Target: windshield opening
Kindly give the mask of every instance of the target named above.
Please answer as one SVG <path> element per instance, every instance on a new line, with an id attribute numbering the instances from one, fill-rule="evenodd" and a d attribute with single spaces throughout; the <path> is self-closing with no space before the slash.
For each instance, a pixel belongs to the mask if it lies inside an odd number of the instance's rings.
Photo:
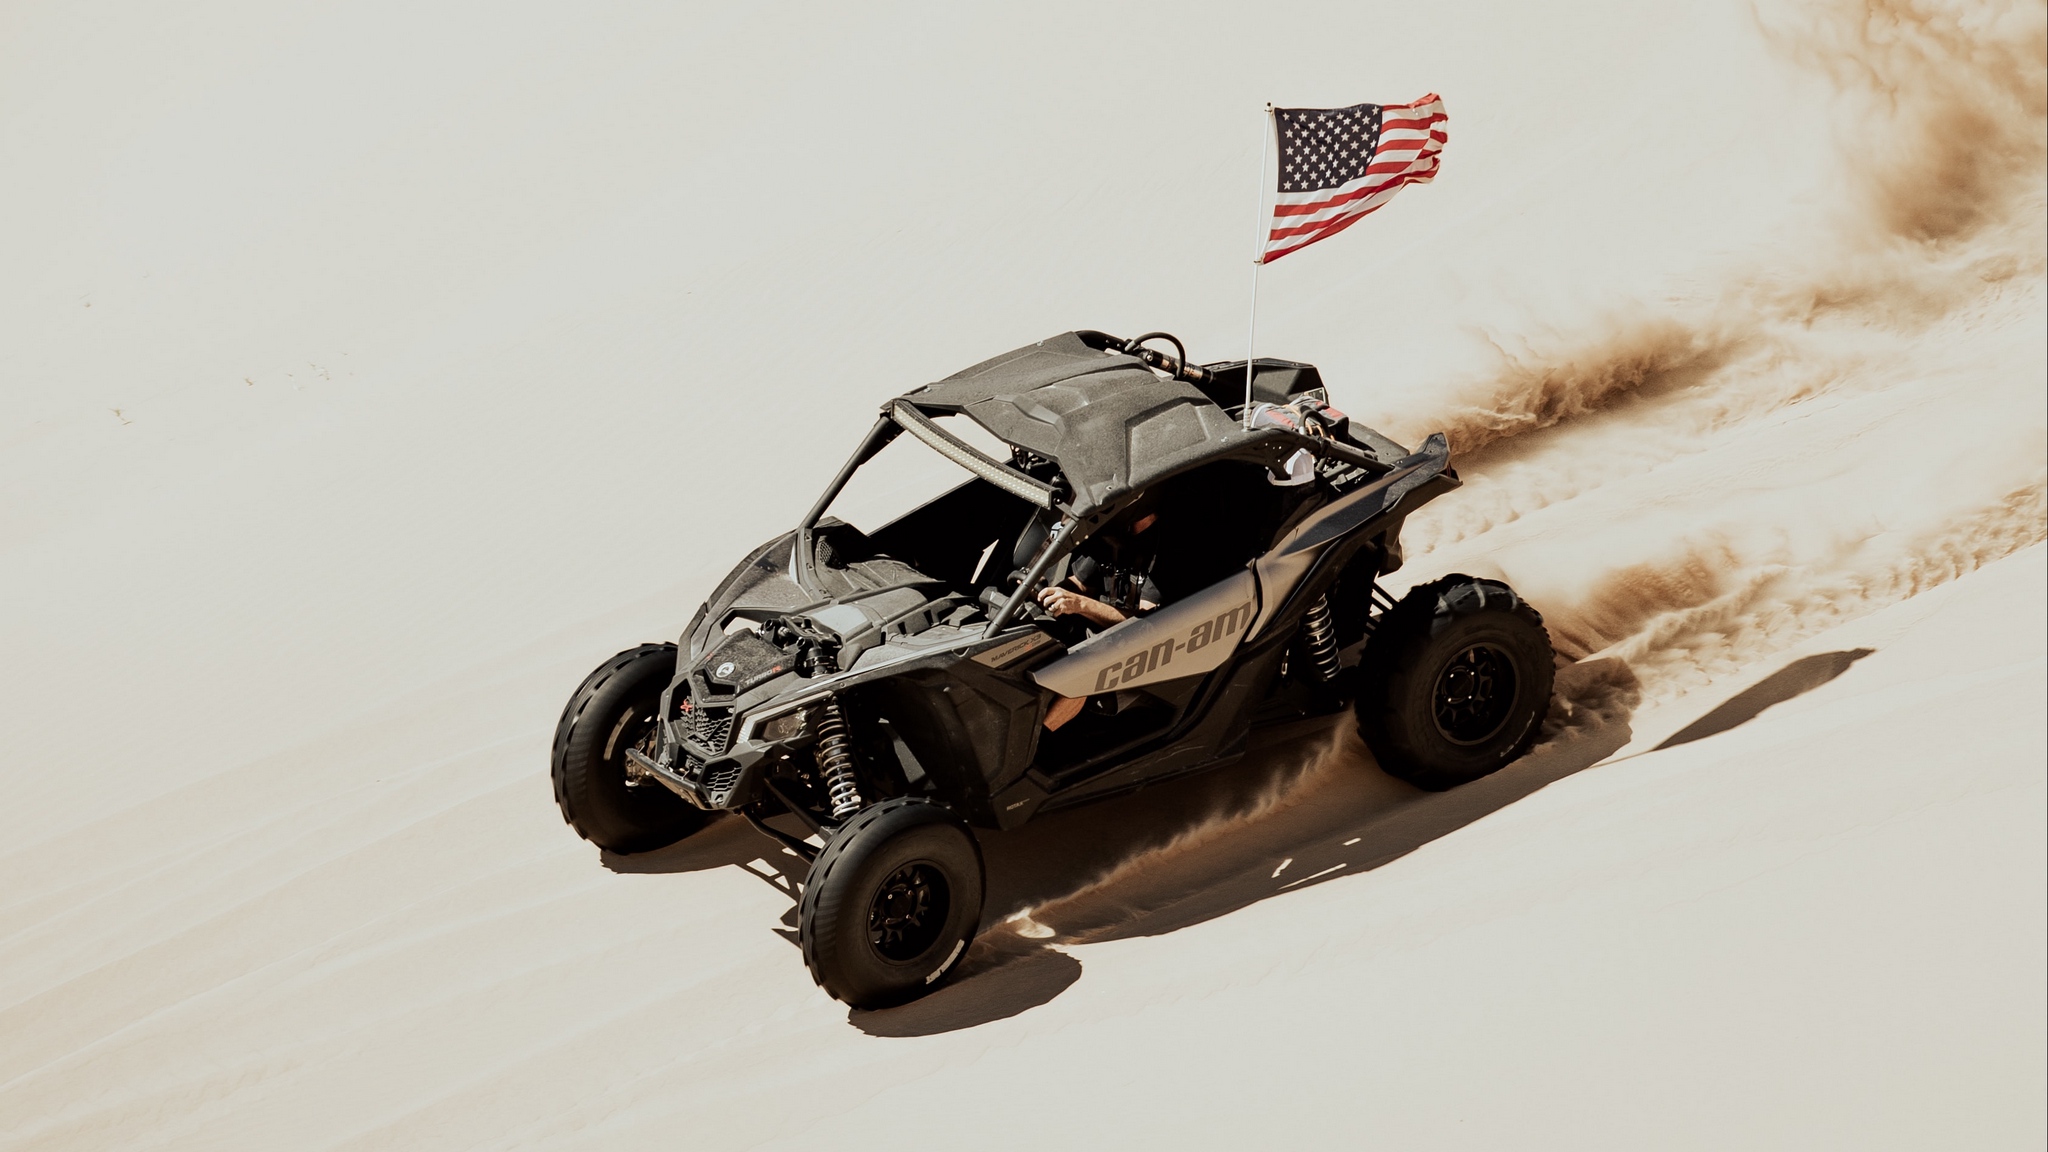
<path id="1" fill-rule="evenodd" d="M 972 477 L 972 473 L 908 433 L 898 435 L 882 450 L 860 466 L 824 511 L 870 535 L 910 512 L 947 493 Z M 931 422 L 947 433 L 997 461 L 1008 460 L 1011 448 L 965 416 L 936 417 Z"/>

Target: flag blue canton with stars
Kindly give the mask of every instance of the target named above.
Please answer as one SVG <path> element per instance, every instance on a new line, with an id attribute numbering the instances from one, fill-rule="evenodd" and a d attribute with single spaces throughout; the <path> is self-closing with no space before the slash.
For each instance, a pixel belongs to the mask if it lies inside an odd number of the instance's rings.
<path id="1" fill-rule="evenodd" d="M 1362 177 L 1377 148 L 1383 107 L 1373 103 L 1335 109 L 1274 109 L 1280 136 L 1279 192 L 1311 192 L 1340 186 Z"/>

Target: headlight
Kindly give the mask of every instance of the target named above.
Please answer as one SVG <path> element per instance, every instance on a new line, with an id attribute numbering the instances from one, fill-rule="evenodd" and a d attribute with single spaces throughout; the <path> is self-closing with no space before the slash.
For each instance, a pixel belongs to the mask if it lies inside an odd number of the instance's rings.
<path id="1" fill-rule="evenodd" d="M 792 700 L 787 700 L 749 712 L 739 723 L 739 740 L 761 743 L 781 743 L 804 736 L 808 729 L 807 715 L 811 706 L 830 695 L 826 692 L 815 692 Z"/>
<path id="2" fill-rule="evenodd" d="M 760 741 L 778 743 L 795 739 L 803 735 L 806 727 L 806 710 L 799 709 L 763 721 L 755 728 L 755 738 Z"/>

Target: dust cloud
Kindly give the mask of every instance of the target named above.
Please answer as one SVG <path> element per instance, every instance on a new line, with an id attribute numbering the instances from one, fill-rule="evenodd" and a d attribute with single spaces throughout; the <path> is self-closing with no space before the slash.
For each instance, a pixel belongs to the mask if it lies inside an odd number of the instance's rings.
<path id="1" fill-rule="evenodd" d="M 1627 403 L 1733 377 L 1740 386 L 1727 415 L 1750 416 L 1803 399 L 1845 375 L 1814 364 L 1816 326 L 1851 325 L 1865 341 L 1912 334 L 1978 301 L 1990 287 L 2043 270 L 2043 163 L 2048 157 L 2048 88 L 2041 61 L 2048 52 L 2048 22 L 2040 5 L 1916 3 L 1908 0 L 1820 5 L 1766 26 L 1783 53 L 1826 74 L 1850 111 L 1841 149 L 1849 184 L 1846 209 L 1796 258 L 1777 250 L 1766 267 L 1734 271 L 1722 289 L 1664 311 L 1624 309 L 1580 331 L 1490 335 L 1501 362 L 1485 379 L 1470 383 L 1430 429 L 1446 431 L 1455 455 L 1468 466 L 1479 465 L 1516 440 Z"/>
<path id="2" fill-rule="evenodd" d="M 1818 632 L 1954 579 L 2048 537 L 2047 478 L 2042 478 L 1962 517 L 1943 530 L 1908 541 L 1886 565 L 1819 570 L 1789 558 L 1739 554 L 1727 544 L 1706 546 L 1669 565 L 1642 564 L 1607 574 L 1583 599 L 1546 619 L 1561 656 L 1622 662 L 1655 687 L 1647 698 L 1663 700 L 1736 671 Z"/>
<path id="3" fill-rule="evenodd" d="M 1723 273 L 1715 285 L 1683 299 L 1617 306 L 1574 327 L 1487 335 L 1499 358 L 1494 370 L 1447 390 L 1443 407 L 1393 431 L 1411 438 L 1445 430 L 1466 487 L 1410 520 L 1408 580 L 1459 570 L 1511 576 L 1538 603 L 1564 662 L 1536 761 L 1620 745 L 1636 707 L 1706 685 L 1820 631 L 1960 576 L 2048 537 L 2048 478 L 2036 440 L 1983 448 L 1971 402 L 1994 412 L 2037 378 L 2048 114 L 2048 9 L 2041 5 L 1873 0 L 1816 4 L 1759 20 L 1777 51 L 1827 78 L 1841 107 L 1842 198 L 1823 225 Z M 1220 854 L 1242 869 L 1286 852 L 1304 812 L 1371 777 L 1385 794 L 1367 803 L 1391 810 L 1415 794 L 1371 772 L 1370 755 L 1347 731 L 1258 798 L 1138 853 L 1070 893 L 1020 913 L 987 938 L 996 952 L 1112 936 L 1202 889 Z M 1644 487 L 1661 513 L 1622 531 L 1608 526 L 1603 488 Z M 1801 457 L 1806 471 L 1770 480 L 1785 457 Z M 1907 437 L 1910 450 L 1885 455 L 1876 444 Z"/>
<path id="4" fill-rule="evenodd" d="M 1758 447 L 1776 435 L 1788 454 L 1847 458 L 1858 442 L 1850 431 L 1800 444 L 1785 429 L 1860 408 L 1869 430 L 1911 426 L 1918 441 L 1884 465 L 1887 505 L 1865 475 L 1784 480 L 1777 501 L 1680 501 L 1624 544 L 1581 551 L 1578 584 L 1542 601 L 1561 653 L 1628 660 L 1657 697 L 1695 686 L 1815 631 L 1957 576 L 2044 538 L 2044 474 L 2037 445 L 1999 454 L 1976 446 L 1994 438 L 1960 379 L 2027 381 L 2037 394 L 2039 280 L 2044 267 L 2044 160 L 2048 160 L 2048 10 L 2037 4 L 1954 4 L 1879 0 L 1811 6 L 1762 21 L 1779 51 L 1827 77 L 1846 112 L 1840 136 L 1847 191 L 1837 215 L 1804 241 L 1730 273 L 1722 287 L 1679 302 L 1615 311 L 1576 333 L 1492 334 L 1498 368 L 1460 387 L 1432 425 L 1447 431 L 1468 490 L 1416 517 L 1411 556 L 1485 557 L 1512 569 L 1516 542 L 1488 534 L 1611 485 L 1638 483 L 1691 457 L 1694 483 L 1748 482 L 1773 463 Z"/>

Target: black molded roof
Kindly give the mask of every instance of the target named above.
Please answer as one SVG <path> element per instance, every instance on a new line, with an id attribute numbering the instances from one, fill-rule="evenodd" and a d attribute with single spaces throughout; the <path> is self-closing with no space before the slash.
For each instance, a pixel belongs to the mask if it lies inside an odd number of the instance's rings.
<path id="1" fill-rule="evenodd" d="M 1229 455 L 1272 437 L 1272 430 L 1242 431 L 1237 421 L 1193 385 L 1159 376 L 1131 356 L 1100 350 L 1070 331 L 988 360 L 901 397 L 927 413 L 956 413 L 967 416 L 1004 441 L 1055 461 L 1073 487 L 1076 511 L 1099 506 L 1208 458 Z"/>

